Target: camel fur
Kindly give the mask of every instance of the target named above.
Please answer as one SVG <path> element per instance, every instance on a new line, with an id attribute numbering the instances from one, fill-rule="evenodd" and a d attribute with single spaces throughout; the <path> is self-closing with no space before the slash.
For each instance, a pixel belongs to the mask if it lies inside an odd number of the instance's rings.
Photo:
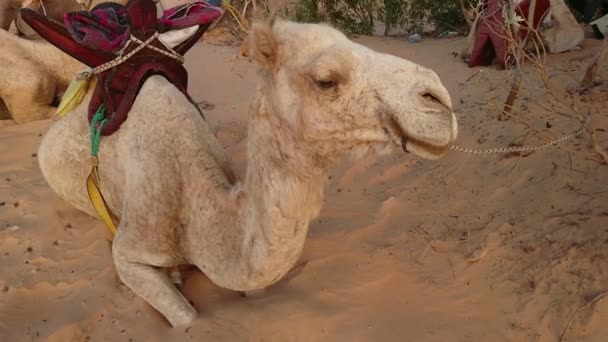
<path id="1" fill-rule="evenodd" d="M 25 7 L 23 3 L 29 0 L 0 0 L 0 29 L 8 31 L 11 25 L 16 18 L 19 9 Z"/>
<path id="2" fill-rule="evenodd" d="M 349 40 L 340 32 L 328 26 L 277 21 L 272 23 L 254 23 L 248 40 L 249 54 L 259 65 L 259 81 L 255 99 L 250 108 L 248 135 L 248 166 L 244 180 L 234 180 L 229 158 L 199 112 L 174 86 L 161 76 L 151 76 L 143 85 L 126 121 L 115 134 L 102 138 L 99 155 L 101 188 L 109 207 L 121 220 L 111 248 L 116 270 L 122 282 L 164 315 L 172 326 L 189 326 L 197 315 L 195 309 L 172 283 L 163 269 L 183 264 L 195 265 L 218 286 L 237 291 L 262 289 L 279 281 L 296 263 L 302 252 L 311 220 L 318 216 L 322 205 L 329 168 L 348 154 L 387 153 L 398 147 L 424 158 L 437 159 L 445 155 L 458 134 L 449 94 L 434 71 L 400 58 L 376 52 Z M 50 127 L 39 147 L 38 158 L 43 175 L 53 190 L 71 205 L 96 217 L 84 185 L 89 171 L 90 153 L 89 126 L 86 116 L 89 93 L 82 104 Z"/>
<path id="3" fill-rule="evenodd" d="M 53 104 L 58 103 L 57 99 L 67 88 L 72 78 L 80 71 L 85 69 L 85 65 L 74 59 L 46 41 L 28 40 L 4 30 L 0 30 L 0 76 L 0 102 L 7 112 L 2 115 L 3 119 L 10 118 L 17 123 L 22 123 L 49 118 L 55 113 L 56 109 Z"/>

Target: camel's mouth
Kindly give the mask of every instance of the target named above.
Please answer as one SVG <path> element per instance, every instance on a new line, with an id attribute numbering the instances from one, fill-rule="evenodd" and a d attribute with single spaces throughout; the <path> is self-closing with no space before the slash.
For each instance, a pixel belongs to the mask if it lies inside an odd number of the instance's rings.
<path id="1" fill-rule="evenodd" d="M 396 144 L 400 145 L 404 152 L 408 153 L 412 153 L 422 158 L 434 160 L 441 158 L 448 152 L 450 144 L 442 145 L 437 145 L 411 136 L 402 128 L 397 119 L 391 116 L 385 126 L 385 130 L 387 133 Z"/>

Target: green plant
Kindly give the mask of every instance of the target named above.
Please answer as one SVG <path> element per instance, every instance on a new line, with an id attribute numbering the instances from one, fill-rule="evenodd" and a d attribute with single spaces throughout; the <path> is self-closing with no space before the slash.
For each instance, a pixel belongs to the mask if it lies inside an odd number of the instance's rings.
<path id="1" fill-rule="evenodd" d="M 422 31 L 426 25 L 432 27 L 434 31 L 457 30 L 467 25 L 459 4 L 457 0 L 446 1 L 428 0 L 410 0 L 402 20 L 402 27 L 408 31 Z M 465 1 L 469 6 L 473 6 L 478 1 L 472 0 Z"/>
<path id="2" fill-rule="evenodd" d="M 324 1 L 329 20 L 334 24 L 343 29 L 349 33 L 364 34 L 372 34 L 374 26 L 374 20 L 376 16 L 376 0 L 326 0 Z"/>
<path id="3" fill-rule="evenodd" d="M 293 19 L 299 22 L 310 23 L 316 23 L 322 21 L 322 17 L 319 11 L 319 0 L 301 0 L 295 5 Z"/>
<path id="4" fill-rule="evenodd" d="M 405 4 L 403 0 L 384 0 L 384 16 L 380 19 L 383 19 L 385 27 L 384 35 L 388 35 L 391 29 L 398 27 L 402 25 L 405 12 L 406 8 Z"/>
<path id="5" fill-rule="evenodd" d="M 429 29 L 434 31 L 457 30 L 467 24 L 461 9 L 459 0 L 440 1 L 436 0 L 341 0 L 298 0 L 291 14 L 287 13 L 292 19 L 302 22 L 329 22 L 348 33 L 365 34 L 372 34 L 377 23 L 382 22 L 385 26 L 384 34 L 388 35 L 392 29 L 402 29 L 408 32 L 421 32 Z M 465 0 L 466 5 L 472 6 L 479 0 Z"/>

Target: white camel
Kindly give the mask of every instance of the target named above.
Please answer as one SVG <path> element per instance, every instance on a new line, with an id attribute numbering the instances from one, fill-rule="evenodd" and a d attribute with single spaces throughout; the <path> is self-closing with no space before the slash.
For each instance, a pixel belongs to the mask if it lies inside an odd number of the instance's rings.
<path id="1" fill-rule="evenodd" d="M 250 35 L 250 54 L 260 66 L 257 94 L 250 111 L 248 137 L 248 166 L 244 180 L 233 180 L 229 158 L 195 107 L 162 76 L 152 76 L 144 83 L 126 121 L 116 133 L 102 139 L 99 153 L 101 188 L 110 208 L 121 220 L 111 249 L 116 270 L 124 283 L 166 317 L 172 326 L 187 326 L 196 318 L 197 312 L 173 284 L 162 269 L 182 264 L 194 264 L 218 286 L 238 291 L 262 289 L 280 280 L 297 261 L 302 252 L 310 221 L 320 213 L 329 168 L 344 156 L 354 153 L 386 153 L 397 146 L 424 158 L 433 159 L 442 158 L 457 135 L 457 125 L 449 95 L 436 73 L 406 60 L 374 51 L 350 41 L 340 32 L 328 26 L 278 21 L 274 23 L 254 23 Z M 96 216 L 84 186 L 89 170 L 89 126 L 86 116 L 89 93 L 83 104 L 52 125 L 42 141 L 38 155 L 41 170 L 48 183 L 59 196 L 78 209 Z"/>

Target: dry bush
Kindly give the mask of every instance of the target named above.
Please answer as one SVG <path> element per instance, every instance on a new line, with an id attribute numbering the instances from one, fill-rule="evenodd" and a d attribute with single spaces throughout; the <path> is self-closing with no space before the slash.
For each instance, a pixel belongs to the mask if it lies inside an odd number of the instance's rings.
<path id="1" fill-rule="evenodd" d="M 582 92 L 571 91 L 572 85 L 565 85 L 563 81 L 566 71 L 562 75 L 550 74 L 548 70 L 547 59 L 547 52 L 544 47 L 539 30 L 527 24 L 532 21 L 533 9 L 527 18 L 514 17 L 515 12 L 511 10 L 505 20 L 506 29 L 501 32 L 495 32 L 507 41 L 507 66 L 506 79 L 511 85 L 510 90 L 503 108 L 499 108 L 499 120 L 511 119 L 525 126 L 529 129 L 540 135 L 547 141 L 552 141 L 558 138 L 546 130 L 534 127 L 530 122 L 534 113 L 527 110 L 531 105 L 554 116 L 556 120 L 570 120 L 573 130 L 582 126 L 592 150 L 586 152 L 574 151 L 560 145 L 558 147 L 572 153 L 583 153 L 586 158 L 608 165 L 608 153 L 599 143 L 595 131 L 590 124 L 600 113 L 593 111 L 589 104 L 581 98 Z M 597 70 L 597 62 L 605 55 L 607 43 L 591 63 L 589 69 Z M 573 78 L 576 83 L 575 89 L 587 89 L 591 81 Z M 524 106 L 515 106 L 517 97 L 524 97 L 531 103 Z M 526 36 L 523 40 L 519 38 L 519 30 L 526 30 Z M 590 70 L 587 74 L 594 74 Z"/>

